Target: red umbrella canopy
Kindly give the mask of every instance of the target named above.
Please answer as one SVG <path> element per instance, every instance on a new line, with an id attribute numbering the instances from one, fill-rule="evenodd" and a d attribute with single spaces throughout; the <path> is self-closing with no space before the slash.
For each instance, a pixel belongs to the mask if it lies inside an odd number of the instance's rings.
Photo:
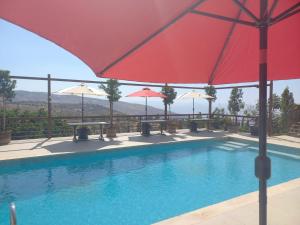
<path id="1" fill-rule="evenodd" d="M 63 0 L 25 0 L 0 0 L 0 17 L 50 40 L 71 52 L 90 66 L 97 76 L 104 77 L 138 81 L 167 83 L 208 83 L 215 84 L 258 81 L 259 48 L 258 22 L 259 14 L 259 0 L 159 0 L 152 1 L 130 0 Z M 300 25 L 299 0 L 269 0 L 269 12 L 270 16 L 268 56 L 268 80 L 300 78 Z M 247 7 L 248 11 L 240 8 L 239 5 Z M 218 20 L 220 16 L 224 17 L 227 21 Z M 232 22 L 234 18 L 241 22 Z"/>
<path id="2" fill-rule="evenodd" d="M 217 84 L 251 82 L 257 81 L 259 74 L 259 35 L 254 18 L 259 18 L 259 1 L 248 1 L 245 5 L 253 14 L 254 19 L 242 10 L 231 0 L 207 0 L 174 24 L 124 59 L 105 71 L 104 77 L 150 82 L 171 83 L 202 83 Z M 278 80 L 300 78 L 300 13 L 269 26 L 268 66 L 268 80 Z M 274 18 L 291 6 L 299 4 L 299 0 L 279 1 L 272 12 Z M 224 17 L 245 21 L 245 24 L 233 23 L 203 15 L 206 13 L 213 15 L 220 15 Z"/>
<path id="3" fill-rule="evenodd" d="M 127 97 L 158 97 L 165 98 L 167 97 L 163 94 L 159 92 L 156 92 L 152 90 L 149 88 L 143 88 L 142 90 L 134 92 L 131 94 L 127 95 Z"/>
<path id="4" fill-rule="evenodd" d="M 110 63 L 118 59 L 132 49 L 136 44 L 141 42 L 158 30 L 163 26 L 171 21 L 196 1 L 194 0 L 157 0 L 153 1 L 135 0 L 45 0 L 0 0 L 0 18 L 20 26 L 41 36 L 51 41 L 64 48 L 78 57 L 88 65 L 97 74 L 110 65 Z"/>

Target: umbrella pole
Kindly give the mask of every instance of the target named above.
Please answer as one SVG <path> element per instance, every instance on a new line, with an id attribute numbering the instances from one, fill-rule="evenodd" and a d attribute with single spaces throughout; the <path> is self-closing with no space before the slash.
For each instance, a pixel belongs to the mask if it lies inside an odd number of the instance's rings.
<path id="1" fill-rule="evenodd" d="M 260 0 L 260 17 L 262 24 L 259 29 L 260 43 L 260 54 L 259 77 L 259 111 L 260 109 L 259 118 L 259 154 L 255 160 L 255 174 L 259 181 L 259 225 L 267 225 L 267 179 L 269 179 L 271 174 L 271 163 L 270 158 L 267 157 L 267 149 L 266 151 L 267 143 L 267 50 L 268 40 L 267 42 L 268 34 L 268 24 L 267 26 L 268 12 L 267 14 L 268 5 L 267 0 Z"/>
<path id="2" fill-rule="evenodd" d="M 82 107 L 81 112 L 82 110 L 81 115 L 81 120 L 83 123 L 84 119 L 84 95 L 83 92 L 81 98 L 82 96 Z"/>
<path id="3" fill-rule="evenodd" d="M 148 116 L 147 107 L 147 96 L 145 99 L 145 109 L 146 119 L 146 121 Z"/>
<path id="4" fill-rule="evenodd" d="M 193 99 L 193 120 L 194 118 L 194 97 Z"/>

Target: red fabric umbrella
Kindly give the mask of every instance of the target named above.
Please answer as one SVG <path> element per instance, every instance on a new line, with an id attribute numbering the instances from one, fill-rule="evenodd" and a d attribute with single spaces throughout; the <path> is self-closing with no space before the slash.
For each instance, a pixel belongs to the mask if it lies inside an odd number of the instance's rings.
<path id="1" fill-rule="evenodd" d="M 248 1 L 245 5 L 255 16 L 255 20 L 235 4 L 233 0 L 206 0 L 192 11 L 155 37 L 118 63 L 104 72 L 104 77 L 147 82 L 172 83 L 198 83 L 221 84 L 230 83 L 253 82 L 259 79 L 259 44 L 258 24 L 259 12 L 259 1 L 255 0 Z M 268 80 L 279 80 L 300 78 L 300 12 L 278 23 L 274 22 L 269 26 L 268 43 Z M 294 5 L 300 4 L 298 0 L 289 0 L 287 1 L 279 1 L 273 11 L 272 18 L 276 18 L 282 12 Z M 206 13 L 236 19 L 241 22 L 233 23 L 202 15 Z M 270 1 L 269 9 L 274 4 Z"/>
<path id="2" fill-rule="evenodd" d="M 257 32 L 260 5 L 260 0 L 205 0 L 160 0 L 152 1 L 130 0 L 75 0 L 43 0 L 0 0 L 0 17 L 35 33 L 55 43 L 71 52 L 91 67 L 97 76 L 129 80 L 168 83 L 206 83 L 217 84 L 258 81 L 259 46 L 259 36 Z M 272 13 L 269 27 L 268 74 L 268 80 L 299 78 L 300 74 L 300 14 L 295 14 L 299 9 L 299 0 L 269 0 L 268 10 Z M 228 20 L 237 19 L 241 22 L 232 23 L 215 19 L 221 16 Z M 240 8 L 238 2 L 248 8 L 251 14 Z"/>
<path id="3" fill-rule="evenodd" d="M 266 225 L 266 181 L 270 176 L 270 161 L 266 153 L 266 86 L 267 80 L 279 80 L 300 78 L 300 4 L 299 0 L 183 0 L 160 0 L 152 1 L 130 0 L 63 0 L 26 0 L 0 0 L 0 17 L 25 28 L 56 43 L 74 54 L 91 67 L 97 76 L 129 80 L 165 83 L 202 83 L 217 84 L 259 81 L 260 87 L 260 111 L 259 156 L 256 160 L 256 175 L 259 179 L 260 198 L 260 225 Z"/>
<path id="4" fill-rule="evenodd" d="M 159 92 L 156 92 L 152 90 L 149 88 L 143 88 L 142 90 L 134 92 L 126 96 L 127 97 L 145 97 L 145 108 L 146 120 L 147 118 L 148 111 L 147 108 L 147 101 L 148 97 L 157 97 L 164 98 L 168 97 L 163 94 Z"/>

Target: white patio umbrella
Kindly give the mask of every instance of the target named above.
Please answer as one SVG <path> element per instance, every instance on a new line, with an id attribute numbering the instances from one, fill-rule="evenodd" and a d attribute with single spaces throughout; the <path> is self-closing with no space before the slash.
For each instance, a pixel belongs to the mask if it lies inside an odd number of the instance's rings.
<path id="1" fill-rule="evenodd" d="M 179 96 L 177 99 L 179 100 L 184 99 L 192 99 L 193 101 L 193 119 L 194 117 L 194 109 L 195 111 L 194 104 L 194 100 L 197 99 L 206 99 L 208 100 L 211 99 L 215 98 L 209 95 L 197 92 L 194 90 L 190 91 L 192 92 L 188 92 Z"/>
<path id="2" fill-rule="evenodd" d="M 92 88 L 83 83 L 82 83 L 79 85 L 63 89 L 56 92 L 54 93 L 58 94 L 73 95 L 81 96 L 82 104 L 82 121 L 83 123 L 84 111 L 84 95 L 101 96 L 107 96 L 107 94 L 105 91 Z"/>

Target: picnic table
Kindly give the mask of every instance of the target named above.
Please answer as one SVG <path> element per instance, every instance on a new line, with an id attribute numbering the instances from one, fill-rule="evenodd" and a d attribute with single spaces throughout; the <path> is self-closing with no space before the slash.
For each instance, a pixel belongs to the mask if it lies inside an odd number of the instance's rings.
<path id="1" fill-rule="evenodd" d="M 149 136 L 150 134 L 150 123 L 159 123 L 160 125 L 160 132 L 162 136 L 163 134 L 163 128 L 164 126 L 163 125 L 168 121 L 166 120 L 141 120 L 141 132 L 143 136 Z"/>
<path id="2" fill-rule="evenodd" d="M 76 129 L 79 126 L 98 126 L 100 127 L 100 131 L 99 140 L 104 140 L 103 135 L 103 128 L 104 126 L 110 124 L 106 122 L 76 122 L 74 123 L 67 123 L 68 125 L 73 127 L 73 140 L 74 142 L 78 142 L 77 134 Z"/>
<path id="3" fill-rule="evenodd" d="M 209 131 L 209 124 L 212 120 L 213 119 L 203 118 L 191 118 L 193 119 L 188 119 L 188 122 L 189 120 L 191 126 L 190 131 L 193 132 L 197 132 L 198 124 L 198 122 L 206 122 L 207 124 L 207 128 Z"/>

